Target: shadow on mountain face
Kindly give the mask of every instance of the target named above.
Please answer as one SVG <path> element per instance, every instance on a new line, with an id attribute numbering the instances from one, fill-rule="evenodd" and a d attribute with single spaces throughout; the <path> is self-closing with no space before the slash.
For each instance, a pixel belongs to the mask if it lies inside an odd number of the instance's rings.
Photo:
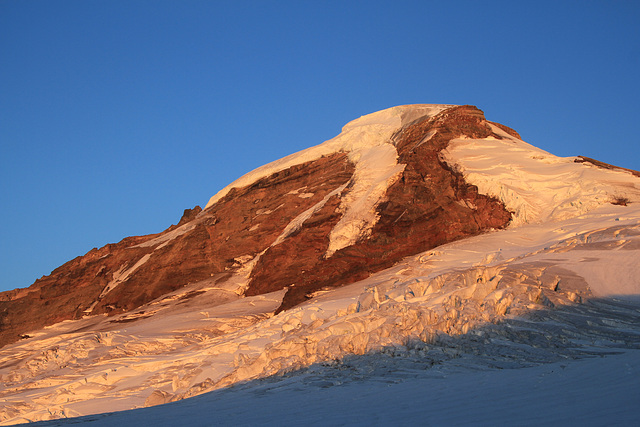
<path id="1" fill-rule="evenodd" d="M 520 316 L 506 319 L 496 324 L 485 324 L 461 335 L 437 334 L 430 343 L 409 337 L 403 345 L 387 347 L 364 355 L 349 355 L 341 359 L 315 364 L 308 367 L 257 381 L 277 383 L 281 378 L 296 375 L 326 377 L 321 383 L 331 382 L 329 377 L 335 377 L 340 384 L 345 382 L 345 371 L 349 371 L 347 381 L 372 377 L 379 377 L 394 381 L 396 371 L 439 369 L 452 370 L 467 369 L 480 370 L 521 368 L 567 360 L 614 355 L 629 349 L 640 349 L 640 302 L 632 299 L 594 298 L 584 303 L 532 311 Z M 234 387 L 251 387 L 252 381 Z"/>
<path id="2" fill-rule="evenodd" d="M 250 395 L 252 399 L 270 396 L 277 400 L 282 391 L 289 399 L 292 392 L 308 393 L 343 386 L 365 384 L 369 386 L 398 384 L 417 378 L 446 379 L 452 374 L 467 374 L 534 367 L 559 362 L 616 355 L 631 349 L 640 349 L 640 298 L 593 298 L 582 303 L 532 311 L 516 317 L 511 317 L 495 324 L 485 324 L 460 335 L 437 334 L 429 343 L 409 337 L 402 345 L 389 346 L 363 355 L 349 355 L 343 358 L 314 364 L 305 368 L 292 370 L 268 377 L 240 383 L 191 398 L 159 406 L 115 413 L 98 414 L 64 420 L 58 420 L 35 423 L 40 426 L 53 426 L 78 424 L 109 425 L 118 420 L 157 420 L 162 425 L 169 425 L 179 420 L 166 417 L 181 413 L 209 412 L 212 402 L 238 402 Z M 209 421 L 215 423 L 216 417 L 212 411 Z M 251 411 L 251 408 L 237 408 L 238 411 Z"/>

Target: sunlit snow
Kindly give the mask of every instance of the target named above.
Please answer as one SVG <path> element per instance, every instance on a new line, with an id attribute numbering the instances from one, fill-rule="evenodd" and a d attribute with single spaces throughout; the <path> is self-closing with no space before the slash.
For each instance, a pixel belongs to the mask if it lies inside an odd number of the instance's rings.
<path id="1" fill-rule="evenodd" d="M 617 197 L 624 197 L 633 202 L 640 202 L 640 180 L 629 172 L 608 170 L 581 163 L 574 163 L 575 157 L 560 158 L 515 138 L 493 125 L 493 131 L 505 138 L 501 140 L 490 138 L 480 140 L 468 139 L 453 140 L 446 151 L 448 161 L 458 167 L 468 182 L 478 186 L 480 193 L 497 197 L 505 203 L 508 209 L 515 213 L 511 226 L 533 222 L 550 221 L 574 217 L 590 211 L 599 206 L 610 203 Z"/>

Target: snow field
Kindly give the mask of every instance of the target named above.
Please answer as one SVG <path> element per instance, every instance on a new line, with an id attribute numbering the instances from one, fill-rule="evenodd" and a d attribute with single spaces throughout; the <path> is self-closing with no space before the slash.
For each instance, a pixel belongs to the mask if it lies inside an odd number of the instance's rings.
<path id="1" fill-rule="evenodd" d="M 615 327 L 599 333 L 607 325 L 591 326 L 598 316 L 584 317 L 568 336 L 557 331 L 570 330 L 566 319 L 551 321 L 565 326 L 546 329 L 550 324 L 525 322 L 508 328 L 490 326 L 531 314 L 550 317 L 554 306 L 561 312 L 596 295 L 605 295 L 612 290 L 591 282 L 591 271 L 627 270 L 630 256 L 636 255 L 640 244 L 640 209 L 633 206 L 604 206 L 584 216 L 549 224 L 533 224 L 500 231 L 449 244 L 411 258 L 361 282 L 323 294 L 303 305 L 274 317 L 270 314 L 279 304 L 284 292 L 242 299 L 231 289 L 211 289 L 199 284 L 206 292 L 191 299 L 188 305 L 178 305 L 170 295 L 146 308 L 156 314 L 132 323 L 115 323 L 101 316 L 50 326 L 34 338 L 0 349 L 0 375 L 5 388 L 0 394 L 1 414 L 4 423 L 97 413 L 107 407 L 124 409 L 178 400 L 236 384 L 337 360 L 353 354 L 394 354 L 432 360 L 434 351 L 459 355 L 472 348 L 472 356 L 500 348 L 492 362 L 507 367 L 523 367 L 575 356 L 575 348 L 585 347 L 582 353 L 614 347 Z M 620 274 L 618 286 L 638 295 L 638 284 L 633 275 Z M 524 344 L 510 345 L 525 336 L 524 343 L 553 344 L 552 349 L 513 352 Z M 616 320 L 608 313 L 610 323 L 624 330 L 635 329 L 624 316 Z M 590 276 L 580 276 L 579 266 L 589 265 Z M 447 337 L 458 337 L 455 345 L 445 346 Z M 554 344 L 563 340 L 572 344 L 570 349 Z M 531 335 L 534 324 L 543 330 Z M 519 330 L 515 337 L 504 331 Z M 621 337 L 634 347 L 628 335 Z M 241 286 L 241 278 L 232 283 Z M 90 332 L 81 332 L 91 324 Z"/>
<path id="2" fill-rule="evenodd" d="M 477 186 L 480 193 L 495 197 L 504 202 L 508 210 L 515 213 L 510 226 L 517 226 L 523 224 L 567 219 L 584 214 L 600 206 L 611 203 L 615 197 L 625 197 L 631 202 L 640 202 L 640 180 L 628 172 L 602 169 L 585 163 L 574 163 L 575 157 L 560 158 L 511 136 L 492 124 L 493 131 L 505 139 L 457 139 L 452 141 L 445 153 L 446 161 L 461 171 L 468 182 Z"/>

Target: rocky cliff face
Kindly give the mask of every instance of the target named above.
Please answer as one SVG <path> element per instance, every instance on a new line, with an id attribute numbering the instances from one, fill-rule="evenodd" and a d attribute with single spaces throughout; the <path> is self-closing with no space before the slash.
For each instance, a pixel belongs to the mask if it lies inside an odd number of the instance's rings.
<path id="1" fill-rule="evenodd" d="M 511 215 L 500 201 L 482 194 L 444 161 L 441 153 L 454 138 L 503 138 L 494 132 L 481 111 L 473 106 L 444 106 L 434 109 L 404 107 L 388 117 L 398 119 L 382 131 L 375 119 L 361 118 L 358 127 L 351 127 L 349 143 L 336 149 L 327 144 L 320 155 L 310 156 L 309 160 L 290 163 L 243 185 L 231 187 L 203 210 L 188 209 L 178 224 L 159 234 L 127 238 L 116 244 L 109 244 L 68 262 L 29 287 L 0 294 L 0 346 L 16 341 L 30 331 L 64 320 L 100 314 L 112 315 L 130 311 L 190 284 L 202 282 L 222 284 L 241 272 L 249 278 L 234 292 L 247 296 L 288 289 L 278 311 L 296 306 L 317 291 L 354 282 L 392 265 L 406 256 L 416 254 L 442 244 L 508 225 Z M 349 144 L 372 137 L 371 148 L 365 144 L 352 149 Z M 518 137 L 513 130 L 498 124 L 501 130 Z M 374 170 L 381 163 L 387 162 L 381 173 Z M 369 178 L 373 171 L 385 179 Z"/>

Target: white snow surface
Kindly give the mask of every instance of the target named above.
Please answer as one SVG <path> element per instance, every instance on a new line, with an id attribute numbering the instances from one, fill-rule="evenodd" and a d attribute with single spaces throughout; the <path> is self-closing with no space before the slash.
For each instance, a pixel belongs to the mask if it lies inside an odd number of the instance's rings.
<path id="1" fill-rule="evenodd" d="M 531 145 L 508 134 L 499 128 L 492 125 L 494 132 L 502 136 L 502 140 L 493 138 L 479 139 L 459 139 L 452 141 L 445 153 L 446 160 L 462 172 L 466 180 L 479 187 L 479 192 L 499 198 L 515 214 L 510 226 L 516 226 L 528 223 L 560 220 L 583 214 L 610 202 L 616 197 L 624 197 L 633 202 L 640 202 L 640 180 L 629 172 L 621 170 L 609 170 L 586 164 L 574 162 L 575 157 L 561 158 Z"/>
<path id="2" fill-rule="evenodd" d="M 129 313 L 114 317 L 96 316 L 61 323 L 27 334 L 31 337 L 0 349 L 0 425 L 41 421 L 154 406 L 150 408 L 79 419 L 101 425 L 121 423 L 170 425 L 251 424 L 457 424 L 580 425 L 638 424 L 640 352 L 640 226 L 639 179 L 627 173 L 600 169 L 553 156 L 507 135 L 505 139 L 457 140 L 450 146 L 445 158 L 482 191 L 499 197 L 516 215 L 511 227 L 441 246 L 408 258 L 364 280 L 345 287 L 319 292 L 304 304 L 274 316 L 287 290 L 253 297 L 242 297 L 251 269 L 260 255 L 237 258 L 241 270 L 226 282 L 217 277 L 189 285 Z M 338 137 L 246 175 L 213 198 L 210 206 L 233 186 L 246 185 L 277 170 L 340 150 L 348 151 L 357 168 L 350 198 L 343 197 L 345 221 L 332 238 L 334 250 L 367 232 L 374 206 L 401 169 L 387 138 L 401 125 L 423 115 L 437 113 L 448 106 L 399 106 L 349 122 Z M 274 244 L 301 225 L 322 202 L 296 218 Z M 628 197 L 629 206 L 611 205 L 611 196 Z M 123 277 L 143 261 L 121 271 Z"/>

